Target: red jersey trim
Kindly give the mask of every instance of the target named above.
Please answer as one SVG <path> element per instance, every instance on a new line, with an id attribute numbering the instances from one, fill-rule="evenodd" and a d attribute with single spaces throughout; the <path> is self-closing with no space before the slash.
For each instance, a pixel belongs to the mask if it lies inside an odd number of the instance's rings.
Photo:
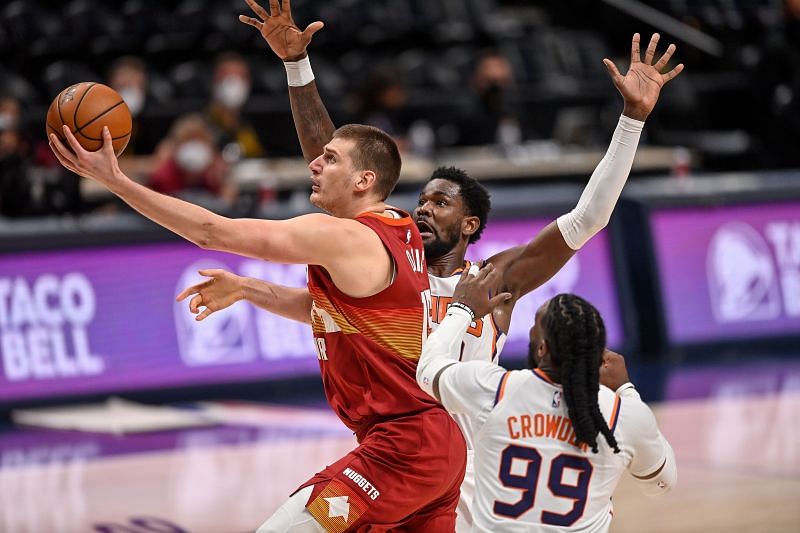
<path id="1" fill-rule="evenodd" d="M 403 217 L 398 219 L 386 217 L 373 212 L 365 212 L 360 214 L 355 218 L 368 217 L 375 218 L 379 220 L 383 223 L 390 226 L 403 226 L 411 224 L 412 222 L 411 216 L 405 211 L 392 209 L 394 211 L 402 215 Z"/>

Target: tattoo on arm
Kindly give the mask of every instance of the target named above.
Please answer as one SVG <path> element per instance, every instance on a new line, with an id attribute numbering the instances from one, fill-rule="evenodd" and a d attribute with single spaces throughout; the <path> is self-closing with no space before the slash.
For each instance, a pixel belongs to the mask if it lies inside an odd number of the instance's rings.
<path id="1" fill-rule="evenodd" d="M 291 108 L 295 126 L 305 160 L 309 162 L 322 154 L 324 146 L 332 139 L 335 127 L 319 95 L 315 80 L 305 86 L 289 88 Z"/>

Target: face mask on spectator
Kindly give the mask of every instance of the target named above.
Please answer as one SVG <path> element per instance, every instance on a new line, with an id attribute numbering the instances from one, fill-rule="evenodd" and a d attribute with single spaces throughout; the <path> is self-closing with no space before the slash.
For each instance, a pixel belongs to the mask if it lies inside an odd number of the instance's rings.
<path id="1" fill-rule="evenodd" d="M 118 91 L 120 95 L 124 100 L 133 116 L 137 116 L 142 110 L 144 106 L 146 96 L 144 92 L 137 88 L 133 87 L 124 87 Z"/>
<path id="2" fill-rule="evenodd" d="M 0 131 L 4 131 L 11 130 L 15 129 L 17 125 L 17 119 L 13 113 L 5 112 L 0 114 Z"/>
<path id="3" fill-rule="evenodd" d="M 198 173 L 206 170 L 213 160 L 213 154 L 211 149 L 207 143 L 199 140 L 191 140 L 181 144 L 176 150 L 175 161 L 185 172 Z"/>
<path id="4" fill-rule="evenodd" d="M 241 107 L 247 99 L 249 95 L 250 89 L 249 83 L 244 79 L 238 76 L 227 76 L 216 83 L 214 87 L 214 98 L 225 107 L 229 109 L 237 109 Z"/>

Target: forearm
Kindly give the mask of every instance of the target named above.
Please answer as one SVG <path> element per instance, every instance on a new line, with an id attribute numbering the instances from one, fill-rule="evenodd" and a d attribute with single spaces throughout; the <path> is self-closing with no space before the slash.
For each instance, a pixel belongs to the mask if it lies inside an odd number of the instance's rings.
<path id="1" fill-rule="evenodd" d="M 447 367 L 458 362 L 460 353 L 463 336 L 470 324 L 472 319 L 468 312 L 458 308 L 450 307 L 446 316 L 435 331 L 428 338 L 423 347 L 422 353 L 417 368 L 417 380 L 421 388 L 430 395 L 439 400 L 437 381 L 440 374 Z"/>
<path id="2" fill-rule="evenodd" d="M 144 216 L 195 244 L 203 248 L 211 248 L 217 240 L 216 236 L 221 224 L 227 219 L 204 208 L 179 199 L 156 192 L 121 175 L 109 189 L 131 207 Z"/>
<path id="3" fill-rule="evenodd" d="M 306 71 L 301 75 L 289 72 L 293 69 L 300 70 L 299 61 L 291 61 L 286 63 L 287 73 L 289 80 L 289 95 L 293 119 L 305 160 L 310 162 L 323 153 L 323 148 L 333 137 L 335 127 L 321 99 L 310 68 L 310 63 L 301 67 Z M 297 84 L 307 81 L 308 77 L 312 78 L 310 82 L 301 85 Z"/>
<path id="4" fill-rule="evenodd" d="M 312 301 L 307 288 L 293 288 L 275 284 L 253 278 L 243 278 L 242 295 L 243 299 L 266 311 L 294 321 L 310 324 L 310 317 Z"/>
<path id="5" fill-rule="evenodd" d="M 583 192 L 575 209 L 557 219 L 558 227 L 568 246 L 574 250 L 581 248 L 590 238 L 606 226 L 630 173 L 641 133 L 644 123 L 622 115 L 620 119 L 607 152 L 593 173 Z"/>

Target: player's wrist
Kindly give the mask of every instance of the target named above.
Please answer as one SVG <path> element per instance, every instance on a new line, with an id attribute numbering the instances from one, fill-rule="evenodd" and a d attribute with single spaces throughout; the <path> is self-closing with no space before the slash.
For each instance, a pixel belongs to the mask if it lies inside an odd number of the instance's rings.
<path id="1" fill-rule="evenodd" d="M 622 115 L 627 118 L 641 122 L 645 122 L 651 112 L 633 105 L 624 104 Z"/>
<path id="2" fill-rule="evenodd" d="M 284 63 L 287 63 L 296 62 L 308 57 L 308 53 L 304 50 L 302 53 L 290 56 L 283 58 Z"/>
<path id="3" fill-rule="evenodd" d="M 287 75 L 287 82 L 290 87 L 300 87 L 310 84 L 315 78 L 310 62 L 310 58 L 306 52 L 303 56 L 295 60 L 285 60 L 284 65 Z"/>
<path id="4" fill-rule="evenodd" d="M 468 317 L 471 321 L 475 321 L 475 313 L 472 308 L 468 305 L 462 302 L 458 301 L 454 301 L 449 304 L 448 309 L 448 314 L 452 312 L 453 313 L 463 314 Z"/>

